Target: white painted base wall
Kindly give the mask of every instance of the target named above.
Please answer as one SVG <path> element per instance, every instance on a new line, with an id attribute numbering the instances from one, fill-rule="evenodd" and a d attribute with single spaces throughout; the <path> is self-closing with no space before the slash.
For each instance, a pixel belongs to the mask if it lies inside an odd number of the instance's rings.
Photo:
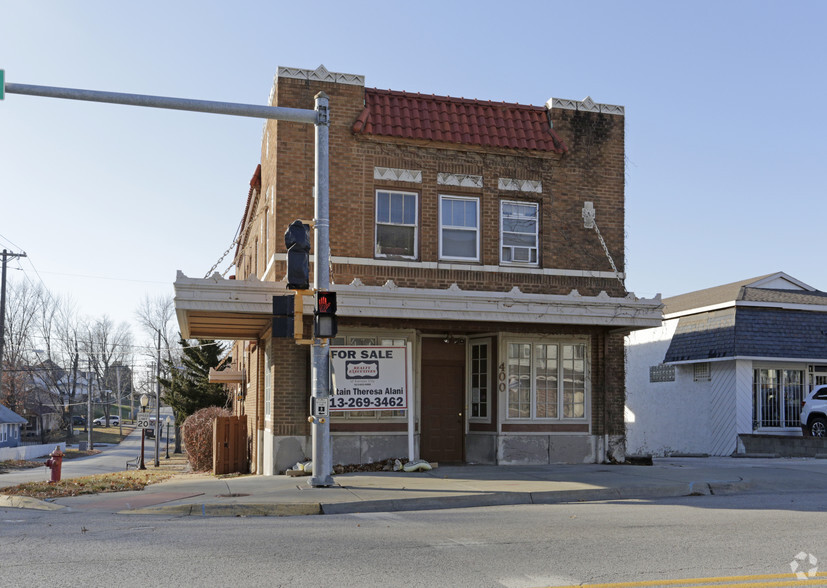
<path id="1" fill-rule="evenodd" d="M 680 454 L 704 454 L 727 457 L 738 450 L 738 434 L 752 433 L 752 382 L 753 362 L 748 360 L 710 361 L 710 378 L 705 381 L 695 381 L 693 364 L 675 365 L 675 380 L 671 382 L 650 382 L 649 368 L 661 364 L 677 325 L 677 319 L 665 321 L 662 327 L 633 332 L 626 339 L 627 367 L 625 422 L 628 453 L 661 456 Z"/>
<path id="2" fill-rule="evenodd" d="M 58 446 L 60 447 L 62 452 L 66 452 L 66 442 L 48 444 L 20 446 L 12 448 L 0 448 L 0 461 L 11 460 L 24 460 L 47 456 Z"/>
<path id="3" fill-rule="evenodd" d="M 627 453 L 660 456 L 678 453 L 689 454 L 701 453 L 713 455 L 728 455 L 734 448 L 727 453 L 717 453 L 712 442 L 713 393 L 711 381 L 693 382 L 694 366 L 676 366 L 674 382 L 650 382 L 649 368 L 662 363 L 677 324 L 677 320 L 669 320 L 660 327 L 633 332 L 627 338 L 627 367 L 625 416 Z M 730 411 L 728 418 L 734 422 L 734 415 Z"/>

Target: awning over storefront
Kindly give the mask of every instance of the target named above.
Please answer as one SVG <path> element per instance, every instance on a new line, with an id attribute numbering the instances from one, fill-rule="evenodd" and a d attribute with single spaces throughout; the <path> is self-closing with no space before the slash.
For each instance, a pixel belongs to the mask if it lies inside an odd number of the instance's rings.
<path id="1" fill-rule="evenodd" d="M 255 340 L 270 326 L 272 317 L 272 295 L 285 294 L 283 285 L 271 282 L 263 282 L 256 279 L 240 281 L 224 279 L 217 273 L 206 279 L 189 278 L 179 271 L 174 283 L 175 295 L 174 302 L 181 333 L 184 338 L 218 339 L 227 340 Z"/>
<path id="2" fill-rule="evenodd" d="M 575 289 L 566 295 L 527 294 L 515 288 L 508 292 L 464 291 L 455 284 L 446 289 L 399 288 L 391 280 L 382 286 L 367 286 L 356 280 L 350 284 L 331 287 L 338 293 L 338 316 L 422 320 L 584 325 L 633 330 L 661 326 L 663 306 L 659 295 L 651 299 L 639 299 L 632 292 L 624 297 L 612 297 L 603 291 L 596 296 L 582 296 Z M 272 296 L 287 293 L 284 282 L 263 282 L 254 278 L 242 281 L 224 279 L 217 273 L 206 279 L 189 278 L 179 271 L 175 283 L 175 306 L 182 335 L 186 338 L 205 338 L 239 340 L 255 340 L 270 327 L 272 315 Z M 305 297 L 305 314 L 312 314 L 313 297 Z"/>

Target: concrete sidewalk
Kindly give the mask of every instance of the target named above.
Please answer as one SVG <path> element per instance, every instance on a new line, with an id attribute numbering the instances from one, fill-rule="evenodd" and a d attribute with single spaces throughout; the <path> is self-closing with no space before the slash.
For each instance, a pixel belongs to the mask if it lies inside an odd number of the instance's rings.
<path id="1" fill-rule="evenodd" d="M 307 477 L 269 476 L 244 476 L 220 478 L 204 474 L 186 474 L 138 491 L 62 498 L 47 502 L 17 499 L 0 502 L 0 506 L 39 507 L 71 512 L 97 512 L 127 514 L 213 516 L 270 516 L 356 513 L 473 507 L 499 505 L 535 504 L 624 499 L 655 499 L 682 496 L 754 492 L 822 491 L 827 487 L 827 460 L 807 458 L 775 459 L 694 458 L 656 458 L 652 466 L 594 464 L 527 466 L 443 466 L 428 472 L 409 473 L 395 472 L 341 474 L 334 476 L 335 486 L 327 488 L 311 488 Z"/>

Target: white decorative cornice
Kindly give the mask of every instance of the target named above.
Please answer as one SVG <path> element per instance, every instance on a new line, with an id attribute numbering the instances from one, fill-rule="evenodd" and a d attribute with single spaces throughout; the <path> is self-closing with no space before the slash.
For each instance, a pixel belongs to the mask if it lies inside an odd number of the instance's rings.
<path id="1" fill-rule="evenodd" d="M 455 283 L 445 289 L 399 287 L 389 279 L 383 286 L 367 286 L 357 281 L 347 285 L 336 285 L 338 316 L 388 319 L 389 325 L 400 319 L 416 319 L 420 320 L 585 325 L 635 329 L 661 326 L 663 305 L 659 295 L 652 299 L 639 299 L 631 293 L 623 297 L 612 297 L 602 291 L 598 296 L 583 296 L 574 291 L 567 295 L 554 295 L 525 293 L 514 287 L 508 292 L 462 290 Z M 255 340 L 269 329 L 272 316 L 272 296 L 292 293 L 281 283 L 222 279 L 217 273 L 206 279 L 189 278 L 179 271 L 175 283 L 175 307 L 183 337 L 190 338 L 190 318 L 198 322 L 201 337 L 208 338 Z M 305 296 L 303 300 L 305 314 L 313 313 L 313 296 Z"/>
<path id="2" fill-rule="evenodd" d="M 440 185 L 457 186 L 461 187 L 482 188 L 483 186 L 483 177 L 479 175 L 442 173 L 438 173 L 437 182 Z"/>
<path id="3" fill-rule="evenodd" d="M 279 67 L 278 69 L 277 78 L 286 78 L 325 82 L 364 86 L 364 76 L 362 75 L 331 72 L 326 69 L 323 64 L 314 70 L 297 68 Z"/>
<path id="4" fill-rule="evenodd" d="M 581 101 L 567 99 L 551 98 L 547 101 L 546 106 L 549 109 L 563 109 L 590 112 L 610 114 L 622 116 L 626 113 L 623 106 L 596 103 L 588 96 Z"/>
<path id="5" fill-rule="evenodd" d="M 542 193 L 542 182 L 538 180 L 523 180 L 512 178 L 499 178 L 498 183 L 498 189 L 505 191 L 516 191 L 538 193 Z"/>
<path id="6" fill-rule="evenodd" d="M 488 321 L 495 322 L 545 324 L 595 325 L 634 329 L 661 326 L 663 304 L 659 295 L 653 299 L 639 299 L 632 294 L 621 297 L 611 297 L 602 291 L 598 296 L 527 294 L 515 287 L 510 292 L 464 291 L 453 285 L 446 289 L 434 289 L 397 287 L 390 291 L 384 286 L 351 286 L 336 287 L 337 295 L 338 315 L 370 318 L 439 320 L 446 321 Z"/>
<path id="7" fill-rule="evenodd" d="M 422 183 L 422 174 L 421 170 L 413 170 L 396 168 L 380 167 L 374 167 L 374 180 L 385 180 L 405 182 L 416 183 Z"/>

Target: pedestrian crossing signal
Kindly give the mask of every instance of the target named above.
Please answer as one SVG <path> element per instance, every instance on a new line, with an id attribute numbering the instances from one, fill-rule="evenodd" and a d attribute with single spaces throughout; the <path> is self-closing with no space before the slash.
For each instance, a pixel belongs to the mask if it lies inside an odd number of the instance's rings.
<path id="1" fill-rule="evenodd" d="M 314 323 L 314 336 L 318 338 L 333 338 L 337 333 L 337 301 L 336 292 L 330 291 L 316 291 L 315 296 Z"/>

